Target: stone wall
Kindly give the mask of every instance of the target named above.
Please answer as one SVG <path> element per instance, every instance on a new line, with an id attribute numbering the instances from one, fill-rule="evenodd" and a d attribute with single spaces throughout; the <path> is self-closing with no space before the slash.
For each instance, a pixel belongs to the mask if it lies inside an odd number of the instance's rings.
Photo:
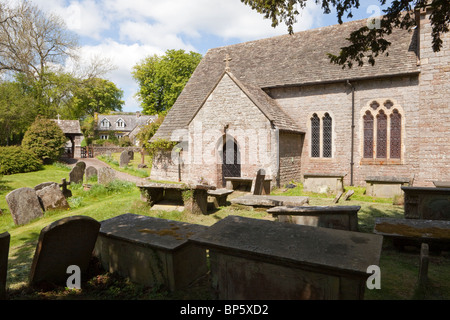
<path id="1" fill-rule="evenodd" d="M 120 153 L 126 150 L 130 150 L 138 154 L 141 150 L 141 148 L 137 147 L 120 147 L 112 146 L 108 147 L 104 146 L 94 146 L 93 149 L 93 156 L 96 157 L 100 155 L 103 155 L 115 153 Z"/>
<path id="2" fill-rule="evenodd" d="M 300 181 L 302 177 L 301 172 L 302 151 L 303 147 L 304 135 L 302 134 L 295 134 L 291 133 L 281 132 L 280 134 L 279 161 L 280 171 L 279 175 L 280 185 L 284 185 L 289 183 L 292 181 Z"/>

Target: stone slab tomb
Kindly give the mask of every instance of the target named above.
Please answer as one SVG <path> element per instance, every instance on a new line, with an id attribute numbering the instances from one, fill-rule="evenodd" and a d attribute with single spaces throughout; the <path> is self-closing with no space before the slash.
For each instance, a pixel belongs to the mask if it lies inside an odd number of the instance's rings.
<path id="1" fill-rule="evenodd" d="M 66 273 L 69 266 L 75 265 L 80 268 L 82 275 L 86 272 L 91 258 L 100 227 L 100 223 L 92 218 L 85 216 L 73 216 L 61 219 L 49 225 L 43 229 L 41 231 L 31 267 L 30 276 L 30 284 L 33 286 L 47 285 L 66 286 L 67 279 L 70 275 Z"/>
<path id="2" fill-rule="evenodd" d="M 20 188 L 13 191 L 6 195 L 6 200 L 8 204 L 13 220 L 16 225 L 21 225 L 29 223 L 30 221 L 43 216 L 43 211 L 38 197 L 35 190 L 31 188 Z"/>
<path id="3" fill-rule="evenodd" d="M 441 220 L 450 220 L 450 188 L 420 187 L 402 187 L 405 199 L 404 202 L 404 210 L 405 218 L 410 219 Z"/>
<path id="4" fill-rule="evenodd" d="M 299 207 L 284 206 L 268 209 L 267 212 L 273 215 L 280 222 L 291 223 L 296 224 L 330 228 L 351 231 L 358 231 L 358 213 L 361 208 L 360 206 L 305 206 Z"/>
<path id="5" fill-rule="evenodd" d="M 8 260 L 10 241 L 10 234 L 7 232 L 0 234 L 0 300 L 5 299 L 6 295 L 6 288 L 7 274 Z"/>
<path id="6" fill-rule="evenodd" d="M 299 196 L 284 196 L 262 195 L 256 195 L 248 194 L 243 196 L 232 199 L 231 202 L 232 204 L 236 204 L 248 206 L 259 207 L 265 207 L 288 206 L 301 206 L 305 205 L 309 203 L 309 197 Z"/>
<path id="7" fill-rule="evenodd" d="M 192 224 L 132 214 L 125 214 L 101 222 L 101 228 L 95 249 L 95 253 L 105 269 L 112 273 L 117 273 L 122 276 L 127 277 L 133 282 L 149 286 L 163 286 L 172 291 L 186 287 L 195 280 L 207 273 L 206 252 L 203 248 L 197 246 L 188 241 L 190 237 L 206 229 L 206 226 Z"/>
<path id="8" fill-rule="evenodd" d="M 228 216 L 201 233 L 191 236 L 190 241 L 209 250 L 212 288 L 217 294 L 218 299 L 229 300 L 289 300 L 310 299 L 314 300 L 325 299 L 363 299 L 367 277 L 367 268 L 372 265 L 379 265 L 383 237 L 378 235 L 325 228 L 289 224 L 271 221 L 233 216 Z"/>
<path id="9" fill-rule="evenodd" d="M 401 187 L 410 185 L 410 179 L 405 177 L 380 177 L 375 176 L 371 177 L 366 177 L 366 194 L 370 196 L 377 197 L 388 198 L 392 198 L 395 196 L 399 196 L 403 195 Z"/>
<path id="10" fill-rule="evenodd" d="M 318 193 L 334 193 L 332 194 L 338 193 L 344 191 L 344 186 L 343 181 L 345 174 L 310 174 L 306 173 L 304 176 L 304 181 L 303 183 L 304 191 Z"/>

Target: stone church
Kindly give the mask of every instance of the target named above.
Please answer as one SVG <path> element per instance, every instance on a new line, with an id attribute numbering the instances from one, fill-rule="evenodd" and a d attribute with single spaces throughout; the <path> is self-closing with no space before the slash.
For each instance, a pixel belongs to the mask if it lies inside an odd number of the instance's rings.
<path id="1" fill-rule="evenodd" d="M 387 39 L 392 43 L 388 55 L 378 56 L 375 66 L 366 65 L 349 69 L 330 63 L 327 53 L 338 53 L 352 31 L 366 24 L 368 20 L 362 20 L 218 48 L 209 50 L 199 65 L 152 140 L 163 139 L 179 142 L 177 147 L 155 157 L 151 174 L 151 179 L 193 182 L 201 181 L 220 187 L 224 186 L 225 177 L 254 177 L 258 169 L 263 168 L 275 186 L 313 178 L 336 178 L 344 184 L 365 186 L 368 180 L 403 181 L 415 186 L 433 186 L 434 181 L 450 181 L 450 33 L 444 34 L 444 46 L 440 52 L 433 52 L 431 42 L 430 11 L 416 11 L 418 24 L 414 31 L 396 30 Z"/>

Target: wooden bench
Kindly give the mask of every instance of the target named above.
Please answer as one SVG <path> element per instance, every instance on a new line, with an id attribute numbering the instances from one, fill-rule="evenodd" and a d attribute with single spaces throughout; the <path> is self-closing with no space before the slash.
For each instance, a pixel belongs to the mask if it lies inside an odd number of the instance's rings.
<path id="1" fill-rule="evenodd" d="M 141 192 L 141 200 L 148 202 L 150 206 L 151 206 L 163 200 L 170 200 L 176 202 L 183 203 L 185 209 L 195 214 L 207 214 L 207 198 L 208 196 L 207 191 L 216 189 L 212 186 L 202 185 L 195 185 L 163 183 L 157 183 L 153 182 L 144 184 L 137 185 Z M 192 191 L 192 193 L 188 199 L 182 195 L 187 191 Z"/>
<path id="2" fill-rule="evenodd" d="M 227 202 L 227 197 L 234 192 L 233 190 L 225 189 L 217 189 L 215 190 L 209 190 L 207 191 L 207 195 L 213 198 L 214 207 L 217 208 L 225 206 Z"/>
<path id="3" fill-rule="evenodd" d="M 435 250 L 439 251 L 446 248 L 450 248 L 450 221 L 431 220 L 411 219 L 379 218 L 375 219 L 374 233 L 393 239 L 393 242 L 395 246 L 402 248 L 407 245 L 419 246 L 423 243 L 426 243 L 430 246 L 430 250 Z"/>
<path id="4" fill-rule="evenodd" d="M 267 210 L 267 212 L 273 215 L 278 221 L 282 222 L 328 228 L 352 231 L 358 231 L 358 218 L 357 214 L 361 207 L 359 206 L 297 206 L 299 207 L 291 206 L 282 206 L 273 208 Z"/>

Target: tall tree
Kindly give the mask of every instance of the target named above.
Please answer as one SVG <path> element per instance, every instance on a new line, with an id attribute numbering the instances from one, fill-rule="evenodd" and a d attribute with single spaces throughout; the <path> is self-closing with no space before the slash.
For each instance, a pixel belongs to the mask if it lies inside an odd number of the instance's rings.
<path id="1" fill-rule="evenodd" d="M 366 59 L 371 65 L 375 64 L 376 57 L 384 53 L 388 54 L 388 50 L 391 43 L 385 39 L 387 35 L 391 34 L 394 28 L 400 28 L 411 30 L 416 24 L 414 10 L 429 7 L 433 10 L 430 16 L 432 28 L 432 48 L 437 53 L 442 47 L 442 34 L 449 31 L 450 15 L 450 0 L 396 0 L 391 2 L 388 8 L 383 10 L 384 15 L 375 27 L 365 26 L 351 33 L 348 38 L 350 45 L 341 48 L 341 52 L 329 54 L 330 62 L 344 66 L 343 67 L 351 67 L 356 63 L 360 66 L 364 65 Z M 307 3 L 313 1 L 321 6 L 325 14 L 329 14 L 332 7 L 336 9 L 338 21 L 341 25 L 343 16 L 352 17 L 352 9 L 360 8 L 360 0 L 241 0 L 241 2 L 249 6 L 272 21 L 272 26 L 276 28 L 282 21 L 287 25 L 289 34 L 293 34 L 293 26 L 298 16 Z M 386 4 L 387 0 L 379 0 L 381 7 Z"/>
<path id="2" fill-rule="evenodd" d="M 137 96 L 141 102 L 144 113 L 150 115 L 168 111 L 173 105 L 183 89 L 202 58 L 201 54 L 193 52 L 188 53 L 183 50 L 167 50 L 164 56 L 155 55 L 148 57 L 134 67 L 132 72 L 133 78 L 139 83 L 139 89 Z"/>

